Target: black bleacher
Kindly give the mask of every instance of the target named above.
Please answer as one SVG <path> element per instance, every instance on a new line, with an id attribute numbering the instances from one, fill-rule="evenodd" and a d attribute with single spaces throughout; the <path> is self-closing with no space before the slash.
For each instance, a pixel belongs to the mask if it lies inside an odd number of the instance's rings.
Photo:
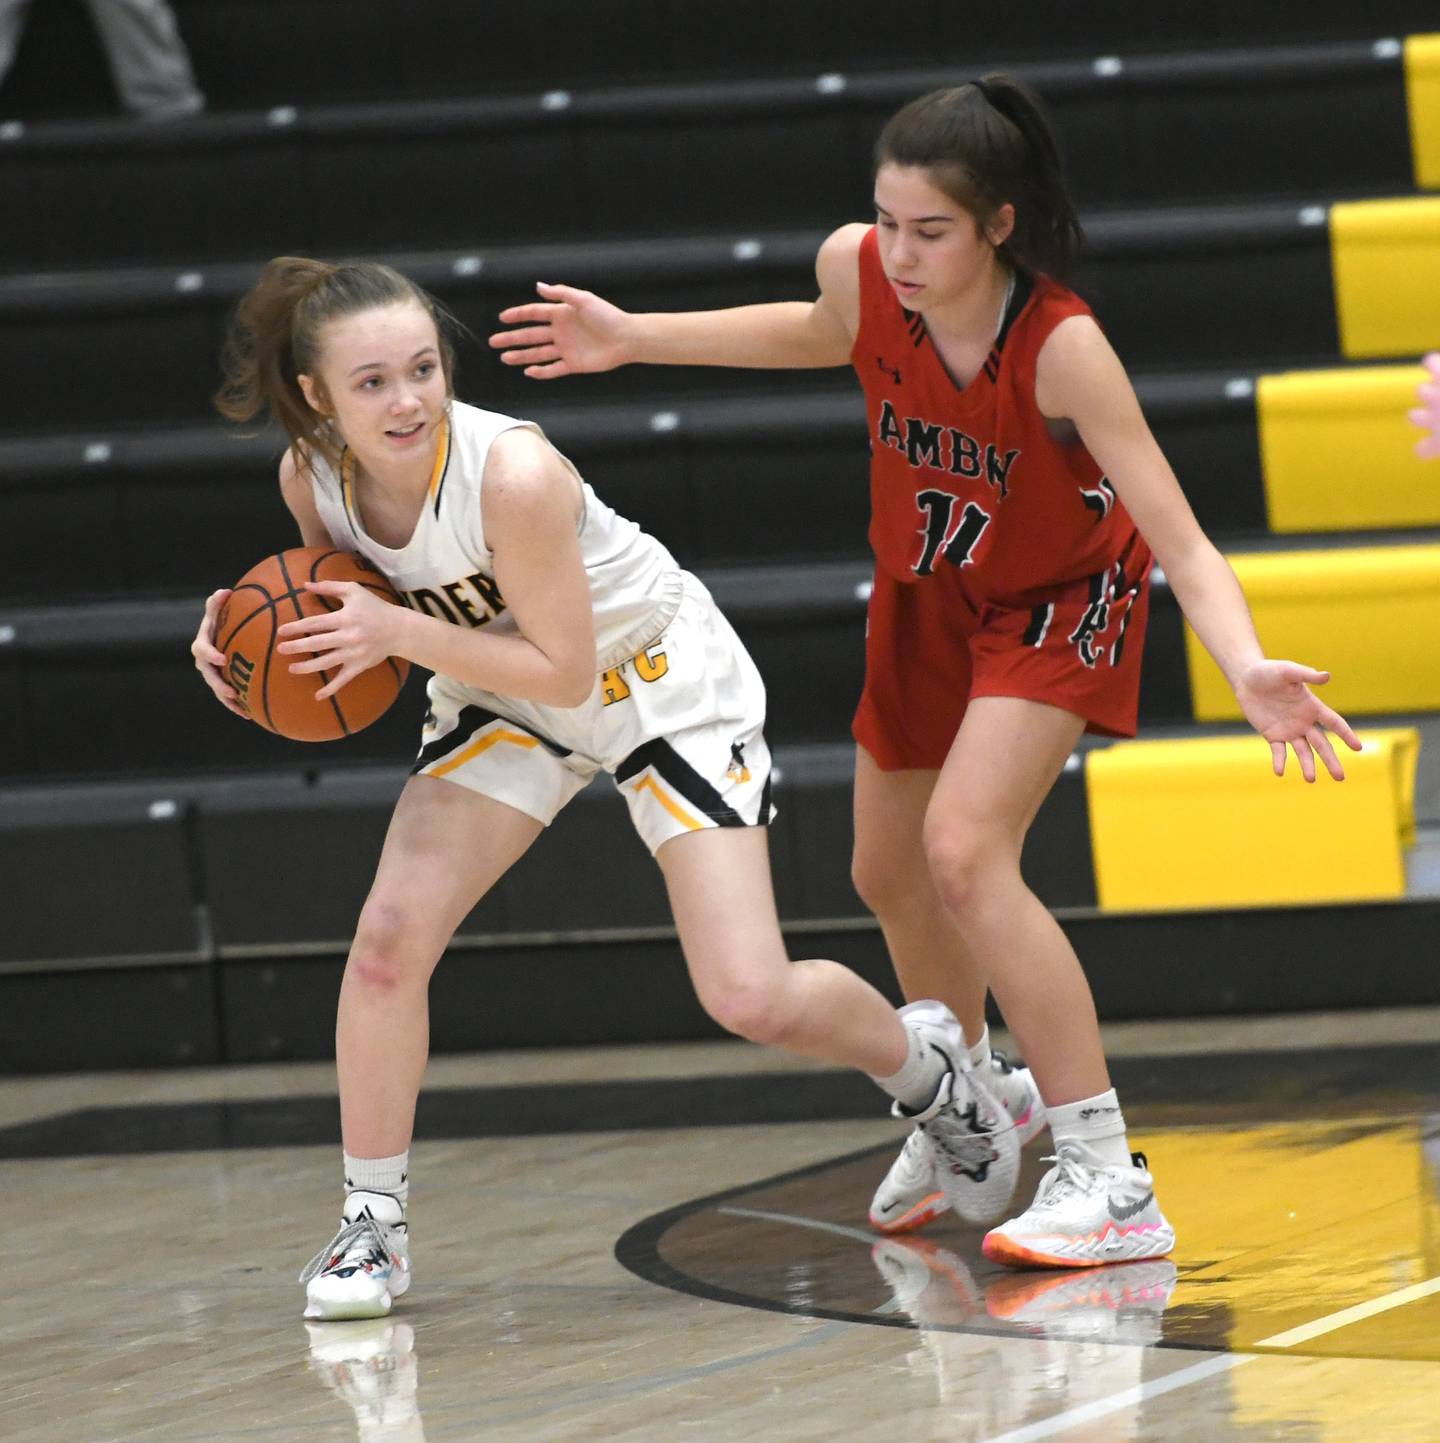
<path id="1" fill-rule="evenodd" d="M 1335 364 L 1339 351 L 1326 224 L 1331 202 L 1412 188 L 1398 35 L 1433 24 L 1429 5 L 1271 7 L 1239 4 L 972 7 L 922 0 L 894 27 L 857 0 L 707 6 L 679 0 L 382 3 L 320 0 L 181 0 L 177 7 L 211 112 L 155 128 L 121 121 L 80 5 L 56 0 L 36 10 L 0 110 L 0 194 L 0 343 L 7 403 L 0 412 L 0 858 L 20 900 L 0 942 L 0 1070 L 326 1055 L 339 962 L 424 710 L 418 673 L 393 711 L 361 736 L 326 748 L 286 742 L 228 715 L 194 678 L 187 650 L 203 594 L 294 539 L 274 486 L 275 436 L 227 434 L 208 411 L 226 315 L 269 255 L 287 251 L 383 256 L 415 275 L 478 337 L 538 279 L 563 280 L 651 310 L 811 296 L 815 247 L 829 227 L 867 212 L 869 147 L 880 122 L 906 97 L 1013 59 L 1052 105 L 1091 239 L 1076 279 L 1131 369 L 1151 423 L 1216 540 L 1254 546 L 1265 530 L 1253 391 L 1262 370 Z M 850 747 L 845 742 L 862 663 L 866 483 L 862 409 L 849 373 L 756 373 L 652 368 L 539 387 L 466 344 L 460 395 L 539 420 L 611 504 L 652 529 L 713 588 L 767 676 L 781 813 L 773 838 L 778 896 L 796 954 L 827 951 L 883 981 L 885 963 L 848 884 Z M 540 1041 L 506 1010 L 538 968 L 565 1041 L 704 1031 L 669 940 L 660 883 L 608 786 L 592 787 L 461 929 L 465 965 L 437 983 L 437 1048 Z M 1031 883 L 1117 972 L 1181 930 L 1095 918 L 1081 770 L 1048 800 L 1026 851 Z M 1185 725 L 1192 716 L 1179 616 L 1164 584 L 1156 589 L 1142 709 L 1145 724 Z M 1193 1005 L 1277 1005 L 1237 964 Z M 38 1008 L 73 1021 L 47 1037 L 13 1020 Z M 44 67 L 66 45 L 72 84 L 59 91 Z M 638 987 L 655 1001 L 643 1020 L 624 1001 Z"/>

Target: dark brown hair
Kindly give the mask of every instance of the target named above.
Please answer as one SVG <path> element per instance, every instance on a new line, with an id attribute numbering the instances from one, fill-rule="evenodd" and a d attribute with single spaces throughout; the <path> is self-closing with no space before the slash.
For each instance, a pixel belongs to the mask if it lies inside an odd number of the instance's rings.
<path id="1" fill-rule="evenodd" d="M 217 408 L 228 421 L 248 422 L 267 410 L 286 432 L 299 462 L 303 464 L 317 451 L 337 465 L 341 453 L 332 429 L 308 404 L 296 376 L 318 374 L 320 333 L 325 325 L 339 318 L 371 309 L 412 302 L 421 306 L 436 324 L 447 392 L 453 394 L 454 356 L 449 315 L 428 293 L 395 269 L 378 263 L 334 264 L 302 257 L 281 256 L 269 261 L 257 282 L 236 307 L 222 355 L 223 383 L 213 398 Z"/>
<path id="2" fill-rule="evenodd" d="M 1065 184 L 1057 146 L 1038 98 L 1011 76 L 993 72 L 972 83 L 932 92 L 906 105 L 885 126 L 875 146 L 875 167 L 890 164 L 928 169 L 934 185 L 972 215 L 983 232 L 1001 206 L 1008 202 L 1015 206 L 1015 229 L 999 248 L 1024 269 L 1063 278 L 1069 271 L 1084 235 Z"/>

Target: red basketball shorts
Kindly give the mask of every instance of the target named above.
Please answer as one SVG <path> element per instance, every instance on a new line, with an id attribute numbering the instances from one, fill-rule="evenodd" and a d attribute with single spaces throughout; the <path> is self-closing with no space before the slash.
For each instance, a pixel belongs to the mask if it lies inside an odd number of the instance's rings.
<path id="1" fill-rule="evenodd" d="M 1135 735 L 1142 651 L 1148 613 L 1151 554 L 1137 535 L 1123 560 L 1098 575 L 1026 597 L 1026 605 L 1006 608 L 987 601 L 976 606 L 953 574 L 902 585 L 877 567 L 868 612 L 865 685 L 852 726 L 853 736 L 883 770 L 941 768 L 972 697 L 1012 696 L 1044 703 L 1083 716 L 1088 731 L 1113 736 Z"/>

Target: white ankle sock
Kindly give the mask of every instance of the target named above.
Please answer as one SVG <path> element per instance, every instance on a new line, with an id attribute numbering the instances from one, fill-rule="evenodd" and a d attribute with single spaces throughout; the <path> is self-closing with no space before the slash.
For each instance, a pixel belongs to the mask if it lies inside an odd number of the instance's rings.
<path id="1" fill-rule="evenodd" d="M 346 1193 L 361 1191 L 386 1194 L 395 1198 L 403 1211 L 408 1206 L 408 1175 L 409 1159 L 407 1151 L 392 1157 L 380 1158 L 358 1158 L 344 1152 L 344 1176 Z"/>
<path id="2" fill-rule="evenodd" d="M 899 1070 L 888 1077 L 872 1076 L 877 1085 L 909 1110 L 922 1111 L 934 1098 L 942 1080 L 950 1068 L 950 1060 L 941 1052 L 926 1042 L 914 1027 L 905 1024 L 908 1047 L 907 1057 Z"/>
<path id="3" fill-rule="evenodd" d="M 975 1071 L 985 1072 L 989 1068 L 993 1057 L 987 1024 L 982 1030 L 979 1040 L 967 1048 L 970 1062 Z"/>
<path id="4" fill-rule="evenodd" d="M 1078 1143 L 1087 1155 L 1101 1166 L 1131 1166 L 1131 1157 L 1124 1119 L 1115 1091 L 1111 1089 L 1103 1094 L 1057 1106 L 1047 1106 L 1047 1117 L 1056 1149 L 1066 1142 Z"/>

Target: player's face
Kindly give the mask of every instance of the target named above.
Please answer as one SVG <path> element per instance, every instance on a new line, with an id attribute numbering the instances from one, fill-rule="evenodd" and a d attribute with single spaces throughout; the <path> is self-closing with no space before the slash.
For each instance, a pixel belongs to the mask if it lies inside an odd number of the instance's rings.
<path id="1" fill-rule="evenodd" d="M 348 445 L 359 454 L 377 458 L 416 455 L 433 448 L 439 424 L 446 412 L 447 388 L 435 324 L 425 309 L 416 302 L 405 302 L 344 316 L 326 326 L 320 337 L 320 374 L 332 419 Z"/>
<path id="2" fill-rule="evenodd" d="M 918 312 L 937 309 L 973 290 L 976 284 L 989 276 L 997 261 L 995 246 L 1013 225 L 1013 209 L 1004 206 L 988 236 L 967 209 L 934 185 L 929 169 L 887 163 L 879 168 L 874 184 L 879 247 L 883 267 L 903 306 Z"/>

